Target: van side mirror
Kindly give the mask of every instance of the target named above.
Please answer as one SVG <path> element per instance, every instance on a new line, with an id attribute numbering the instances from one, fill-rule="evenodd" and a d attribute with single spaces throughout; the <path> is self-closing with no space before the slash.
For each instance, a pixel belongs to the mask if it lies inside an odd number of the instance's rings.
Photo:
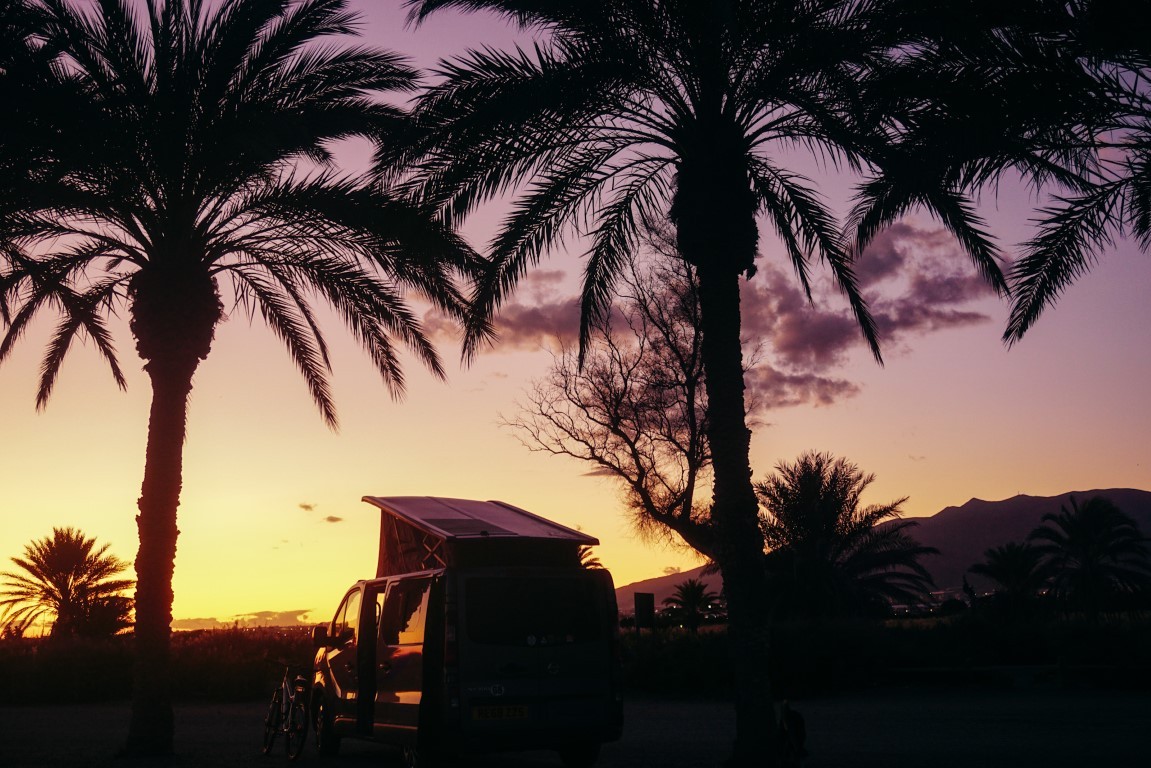
<path id="1" fill-rule="evenodd" d="M 312 639 L 314 648 L 318 649 L 328 647 L 332 644 L 328 634 L 328 629 L 327 625 L 320 625 L 313 628 L 312 633 Z"/>

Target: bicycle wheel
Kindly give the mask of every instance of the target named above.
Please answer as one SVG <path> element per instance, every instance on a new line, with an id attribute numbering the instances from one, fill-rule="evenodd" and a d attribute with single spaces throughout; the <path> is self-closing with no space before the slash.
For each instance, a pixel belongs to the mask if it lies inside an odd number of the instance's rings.
<path id="1" fill-rule="evenodd" d="M 262 750 L 263 754 L 270 754 L 281 725 L 281 692 L 278 688 L 274 693 L 268 708 L 264 723 L 264 728 Z"/>
<path id="2" fill-rule="evenodd" d="M 291 700 L 288 710 L 285 732 L 286 751 L 289 758 L 294 760 L 300 755 L 306 739 L 307 729 L 307 714 L 302 700 L 304 694 L 300 693 Z"/>

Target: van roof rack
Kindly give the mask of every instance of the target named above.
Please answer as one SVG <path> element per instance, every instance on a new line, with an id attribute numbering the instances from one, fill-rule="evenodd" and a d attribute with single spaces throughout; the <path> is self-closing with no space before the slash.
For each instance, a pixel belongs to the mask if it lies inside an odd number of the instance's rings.
<path id="1" fill-rule="evenodd" d="M 381 532 L 377 577 L 455 565 L 541 565 L 578 563 L 578 546 L 599 545 L 598 539 L 554 522 L 502 501 L 485 501 L 427 496 L 364 496 L 363 500 L 381 509 Z"/>

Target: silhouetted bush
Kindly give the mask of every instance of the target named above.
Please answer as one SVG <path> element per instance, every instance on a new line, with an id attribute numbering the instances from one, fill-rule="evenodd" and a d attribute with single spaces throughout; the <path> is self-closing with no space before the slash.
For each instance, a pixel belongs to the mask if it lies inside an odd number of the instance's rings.
<path id="1" fill-rule="evenodd" d="M 770 667 L 775 697 L 793 699 L 848 689 L 895 684 L 987 687 L 1038 684 L 1067 687 L 1151 688 L 1151 617 L 1138 613 L 1108 624 L 1092 626 L 1087 620 L 1050 617 L 1030 623 L 994 621 L 981 611 L 967 611 L 951 617 L 888 621 L 788 622 L 773 627 Z M 173 638 L 173 687 L 176 700 L 238 701 L 263 699 L 280 679 L 282 658 L 299 671 L 310 668 L 312 649 L 309 629 L 234 628 L 174 633 Z M 0 705 L 88 703 L 130 698 L 133 637 L 125 635 L 102 639 L 0 639 Z M 621 632 L 621 653 L 625 688 L 631 692 L 675 696 L 729 696 L 733 689 L 728 635 L 724 627 L 706 627 L 697 634 L 674 628 Z"/>
<path id="2" fill-rule="evenodd" d="M 264 698 L 279 680 L 282 670 L 277 661 L 284 658 L 298 670 L 310 669 L 312 648 L 309 629 L 234 628 L 173 633 L 172 642 L 172 681 L 175 698 L 185 700 L 238 701 Z M 129 634 L 103 639 L 6 639 L 0 643 L 0 679 L 3 683 L 2 704 L 47 704 L 82 703 L 128 699 L 131 694 L 133 639 Z"/>
<path id="3" fill-rule="evenodd" d="M 131 637 L 115 636 L 110 638 L 7 639 L 0 644 L 0 678 L 3 682 L 3 704 L 85 703 L 125 698 L 130 695 L 131 677 Z"/>
<path id="4" fill-rule="evenodd" d="M 719 694 L 728 692 L 731 687 L 728 638 L 726 630 L 707 630 L 697 633 L 681 629 L 626 631 L 621 634 L 621 644 L 625 687 L 634 690 L 663 694 Z"/>
<path id="5" fill-rule="evenodd" d="M 771 673 L 776 697 L 791 698 L 873 684 L 879 672 L 893 659 L 885 645 L 887 632 L 881 623 L 857 620 L 813 622 L 786 622 L 774 627 L 772 637 Z"/>
<path id="6" fill-rule="evenodd" d="M 950 617 L 880 622 L 859 621 L 787 622 L 773 627 L 770 668 L 776 698 L 797 698 L 856 688 L 909 683 L 918 685 L 1008 687 L 1025 683 L 1066 687 L 1097 686 L 1147 689 L 1151 684 L 1151 622 L 1140 616 L 1112 625 L 1091 627 L 1086 621 L 997 622 L 978 612 L 968 611 Z M 632 629 L 622 634 L 625 685 L 634 692 L 675 695 L 727 695 L 731 690 L 728 637 L 723 629 L 698 634 L 672 630 L 643 631 L 637 635 Z"/>
<path id="7" fill-rule="evenodd" d="M 219 630 L 198 630 L 176 634 L 173 638 L 173 690 L 178 698 L 198 700 L 235 701 L 264 697 L 279 682 L 282 672 L 281 660 L 286 661 L 297 671 L 307 671 L 311 667 L 312 651 L 310 628 L 231 628 Z"/>

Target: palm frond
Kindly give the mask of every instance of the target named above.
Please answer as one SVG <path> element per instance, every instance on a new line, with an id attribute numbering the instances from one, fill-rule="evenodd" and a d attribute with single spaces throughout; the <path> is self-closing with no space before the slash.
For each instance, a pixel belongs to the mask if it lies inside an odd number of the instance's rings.
<path id="1" fill-rule="evenodd" d="M 581 292 L 580 361 L 589 345 L 594 324 L 605 317 L 610 306 L 614 285 L 634 249 L 641 221 L 648 219 L 659 209 L 659 201 L 666 198 L 668 164 L 658 163 L 651 171 L 635 173 L 620 184 L 612 200 L 598 211 L 599 224 L 592 234 L 592 246 L 588 255 Z"/>
<path id="2" fill-rule="evenodd" d="M 262 279 L 253 269 L 238 269 L 233 272 L 243 297 L 252 297 L 265 322 L 284 344 L 297 368 L 307 385 L 312 398 L 325 421 L 333 429 L 338 429 L 338 421 L 326 374 L 330 371 L 325 345 L 313 317 L 300 311 L 300 295 L 284 291 Z"/>
<path id="3" fill-rule="evenodd" d="M 1095 260 L 1097 250 L 1111 244 L 1113 222 L 1128 186 L 1123 180 L 1101 185 L 1091 194 L 1063 200 L 1061 207 L 1044 209 L 1038 235 L 1026 244 L 1023 257 L 1015 264 L 1010 274 L 1014 296 L 1011 312 L 1004 338 L 1010 345 L 1020 340 L 1046 307 L 1053 303 L 1069 285 L 1088 270 Z"/>
<path id="4" fill-rule="evenodd" d="M 879 334 L 874 320 L 859 290 L 849 256 L 833 215 L 816 193 L 805 185 L 806 180 L 801 176 L 781 170 L 765 162 L 753 162 L 751 166 L 753 182 L 779 237 L 785 244 L 793 267 L 810 301 L 811 297 L 808 256 L 814 252 L 831 267 L 837 285 L 847 298 L 866 341 L 877 361 L 882 361 L 879 345 Z"/>

